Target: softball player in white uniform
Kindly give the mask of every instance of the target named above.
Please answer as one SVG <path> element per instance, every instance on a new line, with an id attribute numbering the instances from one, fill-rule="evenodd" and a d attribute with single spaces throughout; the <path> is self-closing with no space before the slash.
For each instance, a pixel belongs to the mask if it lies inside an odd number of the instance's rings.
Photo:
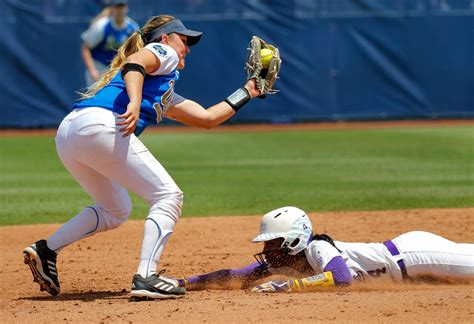
<path id="1" fill-rule="evenodd" d="M 340 256 L 345 262 L 353 278 L 360 280 L 376 277 L 389 276 L 396 281 L 428 275 L 441 278 L 474 279 L 474 244 L 456 243 L 435 234 L 421 231 L 413 231 L 401 235 L 391 240 L 380 243 L 353 243 L 334 241 L 335 246 L 324 240 L 311 242 L 305 252 L 309 263 L 316 272 L 323 272 L 328 263 L 334 258 Z"/>
<path id="2" fill-rule="evenodd" d="M 315 286 L 348 285 L 354 280 L 363 280 L 386 276 L 396 281 L 423 276 L 474 280 L 474 244 L 456 243 L 434 234 L 420 231 L 409 232 L 382 243 L 350 243 L 332 240 L 328 235 L 313 235 L 311 223 L 305 212 L 295 207 L 283 207 L 270 212 L 263 217 L 259 235 L 252 241 L 265 243 L 263 252 L 256 255 L 258 261 L 242 269 L 228 270 L 220 270 L 210 273 L 179 280 L 180 285 L 189 289 L 199 289 L 213 287 L 225 287 L 232 280 L 240 280 L 243 287 L 250 287 L 256 281 L 276 273 L 287 273 L 289 268 L 307 277 L 285 280 L 275 280 L 253 287 L 252 292 L 271 292 L 303 290 Z"/>
<path id="3" fill-rule="evenodd" d="M 110 71 L 102 76 L 101 80 L 89 89 L 85 99 L 75 104 L 72 112 L 64 118 L 57 132 L 56 143 L 58 154 L 65 167 L 84 189 L 95 200 L 95 205 L 85 208 L 46 240 L 41 240 L 24 249 L 24 260 L 30 267 L 35 281 L 39 283 L 42 290 L 46 290 L 53 295 L 59 294 L 60 289 L 56 265 L 56 255 L 61 249 L 74 242 L 102 231 L 114 229 L 126 221 L 131 212 L 132 206 L 127 190 L 132 190 L 148 202 L 150 208 L 145 223 L 143 243 L 137 273 L 133 278 L 131 296 L 137 298 L 170 298 L 184 296 L 185 289 L 177 286 L 177 282 L 156 273 L 157 263 L 180 215 L 183 201 L 183 193 L 163 167 L 137 137 L 149 124 L 156 124 L 165 116 L 190 125 L 208 128 L 216 126 L 228 119 L 250 99 L 260 94 L 252 79 L 225 100 L 207 109 L 174 93 L 174 86 L 179 77 L 178 69 L 183 69 L 190 46 L 197 44 L 201 37 L 201 33 L 187 29 L 180 21 L 170 16 L 157 16 L 151 18 L 141 30 L 133 34 L 121 48 L 112 63 Z"/>

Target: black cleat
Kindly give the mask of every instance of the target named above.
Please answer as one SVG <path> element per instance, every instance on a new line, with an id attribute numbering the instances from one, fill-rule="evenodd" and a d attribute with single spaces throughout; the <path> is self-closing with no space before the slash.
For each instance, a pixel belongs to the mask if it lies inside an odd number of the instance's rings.
<path id="1" fill-rule="evenodd" d="M 130 294 L 130 301 L 138 301 L 154 299 L 158 299 L 181 298 L 186 294 L 186 290 L 182 287 L 178 287 L 178 283 L 176 280 L 161 276 L 155 274 L 147 278 L 143 278 L 140 274 L 136 274 L 133 278 L 132 284 L 132 288 Z"/>
<path id="2" fill-rule="evenodd" d="M 25 264 L 29 265 L 31 271 L 33 275 L 33 282 L 37 282 L 40 286 L 40 291 L 46 291 L 55 297 L 60 291 L 60 286 L 57 273 L 56 262 L 57 254 L 46 246 L 46 240 L 40 240 L 23 250 L 24 262 Z"/>

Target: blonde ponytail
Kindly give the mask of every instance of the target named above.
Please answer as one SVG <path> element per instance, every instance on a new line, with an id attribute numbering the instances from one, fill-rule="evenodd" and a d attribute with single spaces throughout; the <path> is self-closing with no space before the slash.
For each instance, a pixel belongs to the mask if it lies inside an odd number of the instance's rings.
<path id="1" fill-rule="evenodd" d="M 134 32 L 120 48 L 111 63 L 108 71 L 103 73 L 98 81 L 88 88 L 88 89 L 85 93 L 81 94 L 82 99 L 93 97 L 96 93 L 112 80 L 112 79 L 121 69 L 125 62 L 127 57 L 144 47 L 144 42 L 141 36 L 138 32 Z"/>
<path id="2" fill-rule="evenodd" d="M 102 74 L 100 79 L 91 86 L 86 92 L 81 94 L 81 99 L 86 99 L 92 97 L 100 90 L 111 81 L 116 74 L 121 70 L 126 61 L 127 57 L 137 52 L 146 45 L 144 39 L 146 39 L 146 35 L 150 35 L 153 30 L 174 19 L 172 16 L 163 15 L 161 16 L 155 16 L 149 19 L 145 26 L 140 31 L 134 32 L 118 50 L 117 53 L 111 63 L 108 71 Z"/>

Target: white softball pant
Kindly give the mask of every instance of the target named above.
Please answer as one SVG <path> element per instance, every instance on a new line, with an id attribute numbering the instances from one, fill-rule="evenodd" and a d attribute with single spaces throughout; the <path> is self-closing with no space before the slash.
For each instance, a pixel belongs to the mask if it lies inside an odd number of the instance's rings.
<path id="1" fill-rule="evenodd" d="M 131 135 L 124 138 L 117 125 L 117 114 L 105 109 L 93 107 L 73 111 L 65 117 L 58 130 L 56 140 L 57 151 L 61 160 L 68 171 L 94 200 L 97 205 L 88 207 L 67 223 L 47 240 L 51 249 L 58 250 L 75 241 L 99 232 L 115 228 L 127 220 L 132 208 L 127 189 L 136 193 L 151 205 L 145 224 L 145 232 L 142 247 L 141 260 L 138 271 L 144 278 L 155 272 L 156 264 L 181 213 L 183 198 L 183 194 L 169 174 L 135 135 Z"/>
<path id="2" fill-rule="evenodd" d="M 464 243 L 457 243 L 444 238 L 435 234 L 421 231 L 414 231 L 400 235 L 392 240 L 398 249 L 406 267 L 408 276 L 431 275 L 445 277 L 451 277 L 463 279 L 474 279 L 474 244 Z"/>

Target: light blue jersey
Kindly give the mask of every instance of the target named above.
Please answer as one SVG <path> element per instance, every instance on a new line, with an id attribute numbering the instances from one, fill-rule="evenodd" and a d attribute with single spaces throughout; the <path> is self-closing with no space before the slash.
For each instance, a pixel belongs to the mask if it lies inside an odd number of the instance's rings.
<path id="1" fill-rule="evenodd" d="M 147 126 L 159 123 L 169 107 L 185 99 L 174 93 L 174 87 L 175 83 L 179 78 L 179 73 L 176 68 L 179 60 L 175 51 L 169 46 L 157 43 L 151 43 L 145 47 L 157 56 L 161 63 L 160 68 L 154 72 L 145 76 L 142 93 L 142 100 L 139 120 L 135 131 L 135 135 L 140 135 Z M 126 87 L 119 71 L 116 76 L 93 97 L 81 101 L 74 104 L 72 108 L 100 107 L 122 114 L 126 112 L 127 106 L 130 100 L 126 91 Z"/>
<path id="2" fill-rule="evenodd" d="M 105 17 L 100 19 L 92 25 L 82 35 L 82 39 L 91 50 L 92 58 L 97 61 L 107 66 L 110 64 L 118 49 L 128 38 L 131 34 L 139 29 L 138 24 L 131 19 L 127 17 L 122 27 L 117 26 L 110 17 Z"/>

